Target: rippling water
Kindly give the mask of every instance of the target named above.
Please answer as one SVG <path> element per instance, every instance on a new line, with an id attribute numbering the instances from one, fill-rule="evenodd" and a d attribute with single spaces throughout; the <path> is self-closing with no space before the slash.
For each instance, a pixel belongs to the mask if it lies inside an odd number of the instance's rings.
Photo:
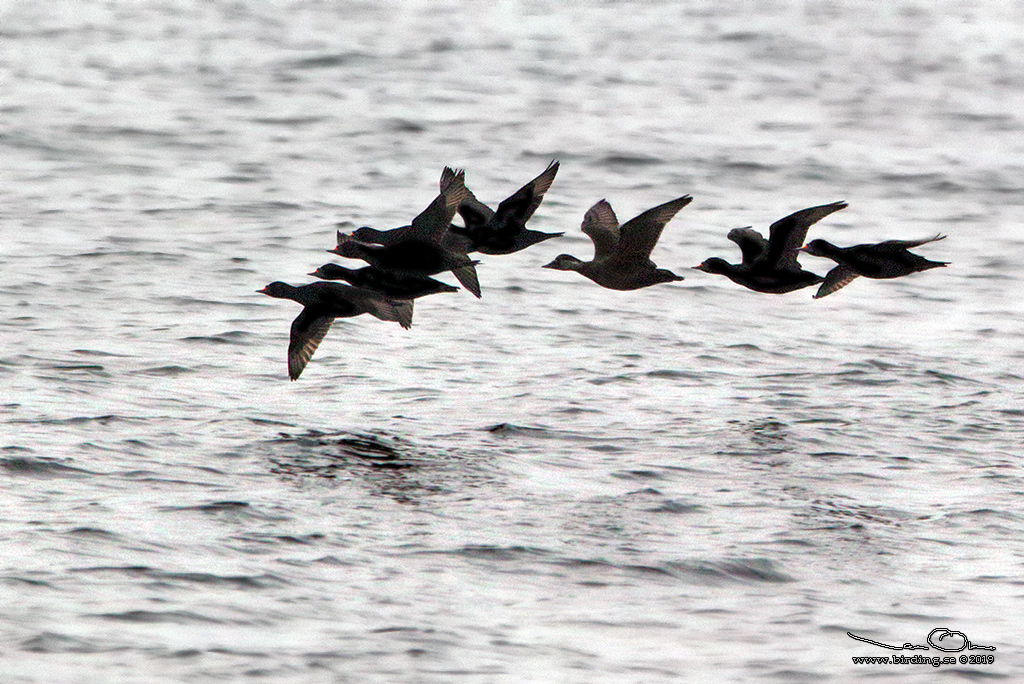
<path id="1" fill-rule="evenodd" d="M 1020 214 L 1024 179 L 1024 13 L 1010 2 L 649 3 L 597 2 L 570 9 L 553 2 L 400 3 L 166 2 L 0 3 L 0 214 L 2 586 L 0 673 L 4 682 L 284 681 L 901 681 L 920 675 L 1011 680 L 1024 664 L 1020 610 L 1024 483 L 1019 458 L 1024 419 L 1024 368 Z M 411 331 L 366 317 L 338 321 L 298 383 L 286 380 L 287 329 L 299 307 L 253 292 L 274 279 L 298 283 L 329 258 L 336 224 L 401 226 L 431 201 L 443 165 L 464 167 L 475 194 L 493 206 L 554 160 L 563 167 L 532 224 L 568 235 L 507 257 L 481 257 L 482 300 L 462 292 L 420 299 Z M 838 244 L 948 234 L 919 252 L 952 266 L 894 281 L 859 280 L 829 298 L 760 295 L 688 267 L 711 255 L 739 256 L 725 232 L 838 199 L 851 205 L 811 229 Z M 668 226 L 653 258 L 687 280 L 628 293 L 606 291 L 576 275 L 538 268 L 562 251 L 589 258 L 591 243 L 577 230 L 585 208 L 606 197 L 622 219 L 687 192 L 696 198 Z M 993 665 L 854 665 L 851 657 L 891 655 L 846 633 L 890 644 L 919 643 L 940 626 L 996 648 Z M 830 262 L 804 257 L 805 267 L 824 273 Z"/>

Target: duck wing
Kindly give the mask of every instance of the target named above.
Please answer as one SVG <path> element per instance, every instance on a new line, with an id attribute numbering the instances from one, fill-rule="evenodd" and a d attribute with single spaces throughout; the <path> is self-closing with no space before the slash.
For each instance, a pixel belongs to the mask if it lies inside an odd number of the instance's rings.
<path id="1" fill-rule="evenodd" d="M 358 307 L 357 311 L 363 311 L 381 320 L 397 322 L 405 329 L 411 328 L 413 309 L 412 300 L 397 300 L 388 298 L 375 291 L 353 287 L 346 290 L 344 295 L 354 306 Z"/>
<path id="2" fill-rule="evenodd" d="M 412 227 L 408 225 L 392 229 L 384 230 L 375 230 L 366 237 L 360 232 L 360 237 L 356 237 L 355 232 L 351 233 L 347 233 L 337 230 L 337 245 L 340 246 L 343 242 L 350 241 L 355 241 L 367 244 L 387 246 L 400 242 L 408 238 Z"/>
<path id="3" fill-rule="evenodd" d="M 737 244 L 741 250 L 742 256 L 742 265 L 750 265 L 762 258 L 764 254 L 768 252 L 769 242 L 761 234 L 750 227 L 738 228 L 729 231 L 727 238 Z"/>
<path id="4" fill-rule="evenodd" d="M 298 378 L 332 325 L 334 318 L 310 307 L 305 307 L 292 323 L 288 353 L 288 365 L 289 377 L 293 381 Z"/>
<path id="5" fill-rule="evenodd" d="M 829 271 L 826 275 L 820 287 L 813 297 L 815 299 L 824 297 L 844 287 L 854 280 L 859 275 L 851 268 L 844 265 L 838 265 Z"/>
<path id="6" fill-rule="evenodd" d="M 396 321 L 405 329 L 411 328 L 412 322 L 414 304 L 413 300 L 402 300 L 389 302 L 394 317 L 386 317 L 376 316 L 384 320 L 391 320 Z"/>
<path id="7" fill-rule="evenodd" d="M 665 226 L 680 209 L 684 207 L 692 201 L 692 197 L 687 195 L 670 201 L 652 208 L 625 223 L 620 229 L 620 235 L 618 249 L 618 258 L 641 262 L 647 261 Z"/>
<path id="8" fill-rule="evenodd" d="M 484 226 L 496 213 L 486 205 L 478 200 L 472 191 L 466 188 L 467 195 L 458 207 L 457 212 L 463 219 L 466 229 L 471 229 L 478 226 Z M 446 190 L 457 174 L 457 172 L 449 167 L 445 167 L 442 173 L 440 181 L 440 188 L 442 192 Z"/>
<path id="9" fill-rule="evenodd" d="M 495 213 L 498 217 L 502 226 L 514 225 L 520 228 L 533 214 L 542 202 L 545 194 L 550 188 L 559 168 L 559 161 L 552 161 L 546 170 L 521 188 L 514 194 L 499 204 Z"/>
<path id="10" fill-rule="evenodd" d="M 431 204 L 413 220 L 408 230 L 402 235 L 402 239 L 418 239 L 439 244 L 447 231 L 459 206 L 466 198 L 469 192 L 464 183 L 464 172 L 460 170 L 453 175 L 444 188 Z"/>
<path id="11" fill-rule="evenodd" d="M 441 246 L 448 251 L 458 254 L 468 253 L 476 246 L 468 235 L 463 234 L 464 229 L 458 227 L 453 224 L 447 233 L 444 234 L 441 242 Z"/>
<path id="12" fill-rule="evenodd" d="M 464 288 L 469 291 L 477 298 L 481 298 L 481 290 L 475 266 L 477 262 L 473 262 L 472 264 L 452 269 L 452 273 Z"/>
<path id="13" fill-rule="evenodd" d="M 890 240 L 878 243 L 877 247 L 888 249 L 908 249 L 920 246 L 932 242 L 945 239 L 945 235 L 938 234 L 929 238 L 914 240 Z"/>
<path id="14" fill-rule="evenodd" d="M 810 226 L 832 213 L 848 206 L 846 202 L 839 202 L 804 209 L 778 220 L 769 227 L 769 247 L 764 256 L 764 264 L 771 269 L 800 269 L 797 259 L 797 250 L 803 245 Z"/>
<path id="15" fill-rule="evenodd" d="M 594 261 L 599 261 L 616 255 L 620 238 L 620 232 L 617 218 L 609 203 L 604 198 L 593 205 L 586 213 L 580 229 L 591 238 L 595 248 Z"/>

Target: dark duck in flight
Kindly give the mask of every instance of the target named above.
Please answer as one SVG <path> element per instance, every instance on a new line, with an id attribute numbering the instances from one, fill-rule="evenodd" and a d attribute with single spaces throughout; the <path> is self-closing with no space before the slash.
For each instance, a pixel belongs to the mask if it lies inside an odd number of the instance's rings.
<path id="1" fill-rule="evenodd" d="M 412 299 L 432 294 L 459 291 L 456 287 L 426 276 L 403 276 L 371 266 L 367 266 L 359 269 L 352 269 L 328 262 L 309 274 L 320 279 L 333 281 L 342 280 L 354 286 L 372 290 L 394 299 Z"/>
<path id="2" fill-rule="evenodd" d="M 347 258 L 360 259 L 379 269 L 404 277 L 412 276 L 424 277 L 450 270 L 468 291 L 480 298 L 480 288 L 475 269 L 476 261 L 470 259 L 465 251 L 445 240 L 448 229 L 459 205 L 468 195 L 462 171 L 456 172 L 431 205 L 414 219 L 410 225 L 387 231 L 377 231 L 367 228 L 360 228 L 352 234 L 338 233 L 338 245 L 331 252 Z"/>
<path id="3" fill-rule="evenodd" d="M 824 217 L 848 206 L 846 202 L 835 202 L 798 211 L 777 221 L 770 226 L 768 240 L 750 227 L 733 229 L 726 236 L 740 247 L 742 255 L 741 264 L 730 264 L 719 257 L 711 257 L 694 268 L 708 273 L 724 275 L 736 283 L 752 290 L 764 293 L 781 294 L 814 285 L 823 281 L 821 276 L 803 269 L 797 261 L 797 254 L 806 237 L 809 228 Z"/>
<path id="4" fill-rule="evenodd" d="M 511 254 L 548 239 L 560 236 L 565 233 L 548 233 L 527 229 L 526 224 L 539 206 L 552 183 L 559 168 L 559 162 L 553 161 L 546 170 L 502 202 L 493 210 L 481 202 L 470 191 L 457 210 L 464 223 L 463 227 L 452 225 L 449 230 L 453 234 L 462 238 L 467 251 L 495 255 Z M 446 166 L 441 177 L 441 187 L 449 183 L 456 172 Z"/>
<path id="5" fill-rule="evenodd" d="M 844 248 L 836 246 L 822 239 L 813 240 L 800 249 L 808 254 L 833 260 L 838 264 L 825 277 L 814 298 L 824 297 L 842 288 L 859 276 L 875 279 L 891 279 L 934 268 L 947 266 L 949 262 L 932 261 L 913 253 L 909 249 L 943 239 L 945 235 L 937 235 L 919 240 L 891 240 L 873 244 L 862 244 Z"/>
<path id="6" fill-rule="evenodd" d="M 303 309 L 291 325 L 288 353 L 288 369 L 290 379 L 294 381 L 298 378 L 336 318 L 352 317 L 367 313 L 383 321 L 397 321 L 404 329 L 411 326 L 413 308 L 411 300 L 399 301 L 389 299 L 379 293 L 334 282 L 316 282 L 301 286 L 293 286 L 283 282 L 276 281 L 257 291 L 275 298 L 290 299 L 303 305 Z"/>
<path id="7" fill-rule="evenodd" d="M 543 268 L 575 271 L 604 287 L 616 290 L 634 290 L 665 282 L 679 281 L 683 278 L 665 269 L 660 269 L 649 257 L 668 221 L 693 199 L 689 196 L 683 196 L 648 210 L 620 226 L 611 205 L 605 199 L 598 202 L 586 212 L 580 229 L 594 241 L 594 259 L 586 262 L 567 254 L 559 255 Z"/>

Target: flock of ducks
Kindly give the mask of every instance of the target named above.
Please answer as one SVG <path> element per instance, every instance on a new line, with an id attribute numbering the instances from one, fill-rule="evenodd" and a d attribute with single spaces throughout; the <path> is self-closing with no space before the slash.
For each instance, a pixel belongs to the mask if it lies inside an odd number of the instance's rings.
<path id="1" fill-rule="evenodd" d="M 459 289 L 430 277 L 450 270 L 463 287 L 479 298 L 481 292 L 473 254 L 508 255 L 565 233 L 546 233 L 525 228 L 550 187 L 560 166 L 556 160 L 546 170 L 491 210 L 465 186 L 464 172 L 445 167 L 440 179 L 440 195 L 408 225 L 386 231 L 363 227 L 349 233 L 337 232 L 337 245 L 328 252 L 369 264 L 356 270 L 329 262 L 309 274 L 322 280 L 297 287 L 277 280 L 257 292 L 298 302 L 305 307 L 291 325 L 288 366 L 290 380 L 297 380 L 335 319 L 366 314 L 410 328 L 415 298 Z M 894 240 L 841 248 L 819 238 L 803 245 L 810 226 L 848 205 L 843 201 L 800 210 L 771 224 L 768 238 L 749 227 L 732 229 L 726 237 L 740 247 L 741 261 L 736 265 L 714 256 L 693 268 L 709 273 L 724 275 L 738 284 L 758 292 L 780 294 L 819 284 L 815 299 L 832 294 L 859 276 L 878 279 L 894 278 L 945 265 L 912 253 L 907 250 L 945 237 L 940 235 L 920 240 Z M 650 256 L 665 226 L 692 198 L 688 194 L 650 209 L 621 225 L 607 200 L 600 200 L 586 212 L 580 229 L 594 241 L 594 258 L 588 262 L 564 253 L 543 267 L 577 272 L 607 289 L 629 291 L 684 278 L 654 264 Z M 824 277 L 803 269 L 796 259 L 800 252 L 830 259 L 837 263 Z M 452 222 L 457 213 L 463 221 L 461 226 Z"/>

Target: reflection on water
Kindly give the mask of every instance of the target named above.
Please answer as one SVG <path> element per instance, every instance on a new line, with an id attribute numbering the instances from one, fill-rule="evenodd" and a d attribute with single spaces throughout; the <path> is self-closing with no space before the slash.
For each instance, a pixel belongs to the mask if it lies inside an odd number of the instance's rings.
<path id="1" fill-rule="evenodd" d="M 471 497 L 475 487 L 492 482 L 497 475 L 488 471 L 486 458 L 459 453 L 451 449 L 428 449 L 399 436 L 382 432 L 357 434 L 342 432 L 327 433 L 313 430 L 301 435 L 281 433 L 272 442 L 261 445 L 261 449 L 267 451 L 271 473 L 292 478 L 320 478 L 328 480 L 358 481 L 373 495 L 386 496 L 399 503 L 423 504 L 432 495 L 450 495 L 462 492 Z"/>

